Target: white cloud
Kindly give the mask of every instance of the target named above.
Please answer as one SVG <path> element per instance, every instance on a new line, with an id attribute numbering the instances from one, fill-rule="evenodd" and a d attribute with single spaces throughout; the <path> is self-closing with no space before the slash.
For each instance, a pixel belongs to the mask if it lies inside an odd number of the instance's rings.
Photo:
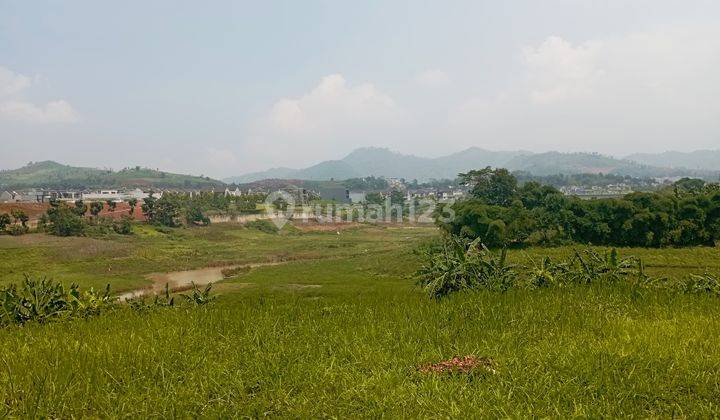
<path id="1" fill-rule="evenodd" d="M 553 103 L 561 101 L 590 97 L 594 92 L 597 85 L 604 75 L 604 71 L 598 67 L 598 57 L 602 50 L 603 44 L 595 42 L 591 42 L 576 46 L 557 36 L 550 36 L 543 43 L 536 47 L 530 46 L 523 48 L 523 54 L 524 62 L 529 72 L 530 81 L 534 87 L 531 93 L 532 100 L 538 103 Z"/>
<path id="2" fill-rule="evenodd" d="M 7 96 L 17 93 L 25 89 L 31 85 L 32 80 L 30 77 L 15 73 L 4 67 L 0 66 L 0 97 Z"/>
<path id="3" fill-rule="evenodd" d="M 305 94 L 294 98 L 283 98 L 275 102 L 265 115 L 261 117 L 244 140 L 242 147 L 243 162 L 252 170 L 262 168 L 254 165 L 259 161 L 272 162 L 277 166 L 301 166 L 324 159 L 337 158 L 346 152 L 361 146 L 377 145 L 380 138 L 388 136 L 403 118 L 403 112 L 393 99 L 371 83 L 349 84 L 342 75 L 334 74 L 323 77 L 318 84 Z"/>
<path id="4" fill-rule="evenodd" d="M 15 73 L 1 66 L 0 67 L 0 98 L 5 98 L 0 104 L 0 120 L 25 122 L 28 123 L 74 123 L 80 120 L 78 112 L 67 102 L 63 100 L 57 100 L 39 105 L 18 99 L 14 99 L 15 96 L 33 85 L 30 77 Z"/>
<path id="5" fill-rule="evenodd" d="M 25 102 L 11 101 L 0 103 L 0 118 L 13 121 L 19 121 L 33 123 L 74 123 L 80 120 L 78 113 L 73 108 L 70 104 L 62 100 L 50 102 L 40 106 Z"/>
<path id="6" fill-rule="evenodd" d="M 475 97 L 453 110 L 450 119 L 455 135 L 466 138 L 481 139 L 487 147 L 575 150 L 591 150 L 620 155 L 637 150 L 660 151 L 670 149 L 718 147 L 717 140 L 720 133 L 720 64 L 720 27 L 672 26 L 639 33 L 575 43 L 553 35 L 541 42 L 522 49 L 521 62 L 526 77 L 514 87 L 495 97 Z"/>
<path id="7" fill-rule="evenodd" d="M 414 81 L 419 85 L 423 87 L 430 88 L 438 88 L 448 86 L 450 83 L 450 78 L 444 71 L 437 69 L 429 69 L 422 72 L 415 76 Z"/>
<path id="8" fill-rule="evenodd" d="M 310 134 L 314 135 L 340 131 L 359 125 L 382 123 L 392 118 L 397 112 L 397 108 L 393 100 L 387 95 L 381 92 L 373 84 L 365 83 L 352 87 L 348 85 L 342 75 L 336 74 L 323 77 L 319 84 L 309 92 L 299 98 L 283 98 L 274 104 L 267 120 L 269 127 L 280 133 L 289 135 Z"/>

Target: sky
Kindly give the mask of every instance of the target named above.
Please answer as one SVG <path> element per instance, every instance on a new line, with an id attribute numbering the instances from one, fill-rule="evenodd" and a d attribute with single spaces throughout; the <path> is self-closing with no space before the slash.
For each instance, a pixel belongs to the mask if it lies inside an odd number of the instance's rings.
<path id="1" fill-rule="evenodd" d="M 136 165 L 220 178 L 275 167 L 303 167 L 328 159 L 339 159 L 357 147 L 374 146 L 426 157 L 446 155 L 473 146 L 494 150 L 589 151 L 618 156 L 644 151 L 720 149 L 720 1 L 665 0 L 347 1 L 84 1 L 0 0 L 0 169 L 14 169 L 31 161 L 54 160 L 65 164 L 119 169 Z"/>

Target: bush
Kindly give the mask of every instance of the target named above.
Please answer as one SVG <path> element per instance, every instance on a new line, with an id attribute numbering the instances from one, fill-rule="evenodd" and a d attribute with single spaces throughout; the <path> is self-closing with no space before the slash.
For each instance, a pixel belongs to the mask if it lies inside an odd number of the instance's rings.
<path id="1" fill-rule="evenodd" d="M 280 229 L 271 221 L 262 219 L 251 221 L 245 223 L 245 227 L 258 230 L 265 233 L 271 234 L 278 233 Z"/>
<path id="2" fill-rule="evenodd" d="M 212 283 L 207 284 L 203 290 L 200 290 L 196 284 L 193 281 L 192 284 L 191 294 L 181 294 L 182 297 L 188 302 L 196 306 L 204 305 L 210 303 L 215 300 L 216 296 L 212 296 L 210 293 L 212 287 Z"/>
<path id="3" fill-rule="evenodd" d="M 513 286 L 517 278 L 514 268 L 506 263 L 506 250 L 502 250 L 500 254 L 493 253 L 478 240 L 470 241 L 464 238 L 455 236 L 447 236 L 439 249 L 433 248 L 426 252 L 426 262 L 416 274 L 418 284 L 434 298 L 440 298 L 455 292 L 468 289 L 485 289 L 499 291 L 506 291 Z"/>
<path id="4" fill-rule="evenodd" d="M 477 239 L 472 241 L 461 236 L 447 235 L 441 244 L 429 247 L 423 251 L 425 262 L 416 275 L 418 283 L 434 298 L 439 298 L 461 290 L 473 290 L 482 289 L 501 292 L 516 287 L 533 288 L 560 286 L 567 284 L 614 283 L 624 279 L 633 279 L 644 284 L 650 284 L 650 279 L 644 273 L 642 262 L 634 257 L 620 258 L 616 250 L 612 249 L 602 254 L 590 249 L 581 252 L 577 251 L 569 261 L 553 263 L 549 257 L 542 258 L 539 263 L 531 260 L 531 266 L 516 266 L 507 264 L 505 248 L 499 252 L 492 252 Z"/>
<path id="5" fill-rule="evenodd" d="M 0 233 L 2 233 L 5 229 L 7 225 L 10 225 L 11 221 L 11 216 L 6 213 L 2 213 L 4 214 L 0 214 Z"/>
<path id="6" fill-rule="evenodd" d="M 112 227 L 114 232 L 118 234 L 124 235 L 128 235 L 132 234 L 132 218 L 124 214 L 119 220 L 114 220 Z"/>
<path id="7" fill-rule="evenodd" d="M 13 224 L 7 229 L 10 234 L 14 236 L 19 236 L 24 234 L 28 232 L 28 228 L 25 226 L 17 224 Z"/>
<path id="8" fill-rule="evenodd" d="M 45 231 L 51 234 L 59 236 L 81 236 L 85 234 L 86 224 L 83 218 L 76 213 L 75 211 L 64 204 L 60 204 L 47 210 L 46 218 L 44 216 L 42 225 Z"/>
<path id="9" fill-rule="evenodd" d="M 92 289 L 82 292 L 76 284 L 71 285 L 69 289 L 65 289 L 61 283 L 44 278 L 39 280 L 26 276 L 24 280 L 20 285 L 12 284 L 0 289 L 0 325 L 21 324 L 31 321 L 44 322 L 77 317 L 85 317 L 98 314 L 113 306 L 114 300 L 110 295 L 109 284 L 102 293 L 96 292 Z"/>

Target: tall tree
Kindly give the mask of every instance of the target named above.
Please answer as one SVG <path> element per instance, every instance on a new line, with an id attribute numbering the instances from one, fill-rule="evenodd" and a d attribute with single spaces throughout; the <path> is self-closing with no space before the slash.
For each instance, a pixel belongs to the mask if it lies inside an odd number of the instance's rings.
<path id="1" fill-rule="evenodd" d="M 97 218 L 97 217 L 102 210 L 103 208 L 103 202 L 99 202 L 95 201 L 97 202 L 92 202 L 90 206 L 90 212 L 93 216 Z"/>
<path id="2" fill-rule="evenodd" d="M 461 182 L 470 186 L 472 195 L 490 205 L 509 206 L 516 197 L 517 191 L 517 179 L 505 168 L 493 169 L 489 166 L 480 170 L 473 170 L 466 173 L 459 174 L 459 178 Z"/>
<path id="3" fill-rule="evenodd" d="M 132 198 L 128 200 L 129 210 L 129 214 L 132 215 L 134 214 L 135 208 L 137 205 L 138 200 L 136 198 Z"/>

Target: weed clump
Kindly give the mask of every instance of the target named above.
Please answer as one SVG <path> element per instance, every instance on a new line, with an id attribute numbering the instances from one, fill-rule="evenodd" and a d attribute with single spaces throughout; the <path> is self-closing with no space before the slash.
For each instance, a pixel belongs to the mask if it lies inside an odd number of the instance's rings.
<path id="1" fill-rule="evenodd" d="M 279 232 L 279 228 L 275 224 L 268 220 L 258 219 L 259 220 L 249 221 L 243 225 L 247 228 L 254 229 L 266 233 L 271 234 L 275 234 Z"/>

